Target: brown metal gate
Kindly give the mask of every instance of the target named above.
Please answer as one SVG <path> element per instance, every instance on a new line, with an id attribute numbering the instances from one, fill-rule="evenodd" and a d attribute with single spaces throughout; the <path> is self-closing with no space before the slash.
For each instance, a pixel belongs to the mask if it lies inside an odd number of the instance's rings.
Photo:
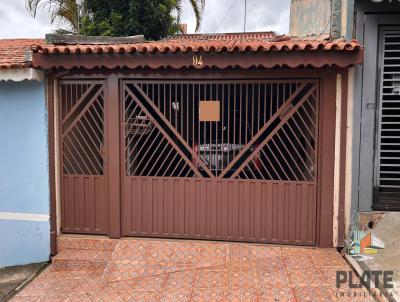
<path id="1" fill-rule="evenodd" d="M 317 210 L 316 202 L 319 88 L 319 82 L 315 80 L 280 80 L 220 80 L 216 81 L 154 80 L 127 80 L 122 82 L 121 96 L 122 100 L 122 138 L 121 157 L 123 162 L 122 209 L 122 235 L 127 236 L 166 237 L 211 239 L 315 245 Z"/>
<path id="2" fill-rule="evenodd" d="M 105 152 L 107 146 L 106 141 L 106 88 L 105 81 L 70 81 L 66 80 L 59 83 L 59 112 L 61 163 L 61 199 L 62 231 L 72 233 L 108 234 L 109 225 L 108 221 L 107 174 Z"/>

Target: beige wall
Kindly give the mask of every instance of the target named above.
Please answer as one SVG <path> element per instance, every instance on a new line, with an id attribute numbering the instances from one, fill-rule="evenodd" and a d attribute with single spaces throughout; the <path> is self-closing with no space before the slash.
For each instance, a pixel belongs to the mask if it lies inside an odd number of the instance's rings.
<path id="1" fill-rule="evenodd" d="M 330 0 L 292 0 L 291 3 L 290 31 L 290 35 L 298 36 L 315 35 L 329 35 L 330 31 L 329 21 L 331 13 L 331 9 Z"/>

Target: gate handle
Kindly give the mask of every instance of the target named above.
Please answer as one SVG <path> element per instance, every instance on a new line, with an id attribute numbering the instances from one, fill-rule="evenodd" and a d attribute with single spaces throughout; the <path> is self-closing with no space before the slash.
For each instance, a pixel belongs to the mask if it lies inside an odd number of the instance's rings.
<path id="1" fill-rule="evenodd" d="M 105 155 L 106 152 L 105 151 L 104 145 L 101 143 L 100 146 L 99 151 L 101 155 Z"/>

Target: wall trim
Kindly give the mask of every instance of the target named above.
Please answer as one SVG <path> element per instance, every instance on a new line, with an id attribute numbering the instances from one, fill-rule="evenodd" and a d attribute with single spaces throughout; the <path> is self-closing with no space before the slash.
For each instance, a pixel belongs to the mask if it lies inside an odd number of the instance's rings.
<path id="1" fill-rule="evenodd" d="M 334 162 L 335 160 L 334 169 L 334 181 L 333 185 L 334 187 L 334 191 L 333 204 L 334 202 L 333 211 L 333 246 L 338 246 L 338 239 L 339 217 L 339 209 L 340 187 L 340 164 L 341 158 L 340 154 L 341 132 L 341 126 L 342 92 L 342 75 L 337 73 L 336 86 L 336 116 L 335 135 L 335 139 Z"/>
<path id="2" fill-rule="evenodd" d="M 48 214 L 38 214 L 28 213 L 8 212 L 0 212 L 0 220 L 10 220 L 29 221 L 34 221 L 45 222 L 49 221 L 50 217 Z"/>
<path id="3" fill-rule="evenodd" d="M 43 81 L 44 79 L 44 74 L 42 71 L 31 68 L 21 68 L 17 69 L 13 68 L 15 69 L 0 69 L 0 81 L 9 81 L 20 82 L 26 80 L 30 80 Z"/>

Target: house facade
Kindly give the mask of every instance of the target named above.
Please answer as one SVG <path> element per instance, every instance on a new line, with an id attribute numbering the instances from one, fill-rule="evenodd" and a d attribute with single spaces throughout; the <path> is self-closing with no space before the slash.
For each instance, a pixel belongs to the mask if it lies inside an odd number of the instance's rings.
<path id="1" fill-rule="evenodd" d="M 50 253 L 49 194 L 47 127 L 47 118 L 45 96 L 45 89 L 43 73 L 32 68 L 30 58 L 24 57 L 32 44 L 41 43 L 41 40 L 0 40 L 0 138 L 1 142 L 0 155 L 0 228 L 0 267 L 47 261 Z"/>
<path id="2" fill-rule="evenodd" d="M 272 32 L 210 35 L 183 35 L 156 42 L 113 40 L 66 42 L 45 43 L 39 39 L 20 49 L 23 54 L 21 66 L 5 63 L 0 100 L 5 123 L 0 132 L 7 146 L 2 157 L 2 179 L 9 179 L 2 191 L 0 221 L 7 246 L 3 266 L 42 261 L 57 253 L 57 238 L 74 234 L 107 236 L 113 238 L 130 237 L 153 237 L 234 241 L 328 247 L 343 245 L 351 215 L 359 212 L 355 186 L 359 179 L 356 169 L 357 143 L 356 98 L 356 81 L 363 69 L 364 48 L 358 41 L 340 38 L 327 40 L 323 35 L 332 29 L 322 20 L 314 27 L 302 30 L 301 23 L 292 18 L 292 29 L 296 27 L 295 35 L 322 27 L 322 32 L 312 37 L 278 36 Z M 304 6 L 296 6 L 297 20 L 305 20 Z M 314 6 L 325 19 L 332 7 Z M 346 33 L 352 30 L 341 15 L 340 23 Z M 33 75 L 27 78 L 15 75 L 23 72 Z"/>
<path id="3" fill-rule="evenodd" d="M 339 236 L 344 237 L 343 216 L 339 215 L 341 180 L 344 172 L 335 159 L 344 152 L 339 134 L 346 128 L 335 103 L 347 104 L 348 68 L 363 62 L 363 48 L 356 41 L 292 38 L 268 32 L 260 33 L 209 35 L 183 35 L 156 42 L 109 43 L 51 44 L 33 47 L 32 63 L 35 68 L 47 70 L 47 87 L 49 126 L 51 236 L 53 242 L 66 234 L 97 234 L 117 238 L 131 236 L 221 240 L 330 247 L 337 246 Z"/>
<path id="4" fill-rule="evenodd" d="M 387 0 L 373 1 L 359 1 L 355 0 L 345 1 L 306 1 L 292 1 L 291 34 L 300 35 L 331 35 L 348 39 L 357 39 L 365 48 L 364 65 L 356 66 L 351 70 L 349 79 L 351 86 L 349 93 L 347 147 L 347 157 L 343 159 L 347 167 L 346 178 L 345 203 L 344 209 L 347 230 L 358 221 L 358 217 L 360 213 L 376 211 L 398 211 L 400 207 L 400 136 L 399 128 L 400 112 L 399 84 L 398 77 L 400 73 L 399 65 L 400 49 L 399 35 L 400 23 L 400 2 Z M 312 27 L 301 22 L 299 18 L 306 11 L 317 19 Z"/>

